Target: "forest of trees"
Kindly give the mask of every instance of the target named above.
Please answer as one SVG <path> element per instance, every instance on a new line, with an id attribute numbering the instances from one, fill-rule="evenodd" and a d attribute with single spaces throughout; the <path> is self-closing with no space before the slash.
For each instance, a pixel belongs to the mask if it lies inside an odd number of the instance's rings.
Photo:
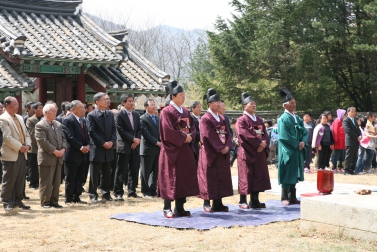
<path id="1" fill-rule="evenodd" d="M 194 81 L 205 90 L 209 86 L 216 86 L 228 100 L 236 104 L 241 93 L 248 90 L 258 102 L 258 109 L 271 110 L 281 109 L 281 103 L 277 91 L 284 86 L 290 89 L 295 96 L 300 110 L 317 110 L 343 108 L 354 106 L 360 111 L 374 111 L 377 94 L 377 1 L 315 0 L 250 0 L 242 1 L 234 0 L 230 3 L 234 10 L 233 20 L 226 21 L 220 18 L 215 23 L 216 32 L 207 32 L 209 40 L 207 44 L 202 44 L 196 51 L 196 56 L 192 62 L 194 70 L 192 74 Z"/>
<path id="2" fill-rule="evenodd" d="M 258 110 L 281 110 L 281 102 L 277 91 L 282 87 L 287 87 L 295 96 L 299 110 L 321 111 L 325 109 L 334 109 L 354 106 L 360 111 L 372 111 L 376 108 L 375 101 L 377 97 L 377 2 L 369 0 L 246 0 L 232 0 L 230 4 L 230 10 L 233 14 L 232 20 L 224 20 L 220 17 L 214 21 L 214 30 L 204 33 L 200 31 L 180 31 L 172 33 L 162 26 L 151 27 L 142 31 L 132 31 L 129 38 L 134 47 L 140 51 L 160 68 L 173 76 L 190 90 L 202 95 L 210 87 L 215 87 L 232 108 L 240 108 L 239 99 L 241 93 L 247 91 L 255 98 L 258 104 Z"/>

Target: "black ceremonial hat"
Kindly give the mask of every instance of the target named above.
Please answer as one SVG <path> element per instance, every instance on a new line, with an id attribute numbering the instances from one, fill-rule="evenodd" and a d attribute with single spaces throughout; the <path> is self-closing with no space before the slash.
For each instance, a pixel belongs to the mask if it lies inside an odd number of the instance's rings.
<path id="1" fill-rule="evenodd" d="M 207 103 L 215 102 L 216 101 L 220 101 L 220 96 L 214 88 L 210 88 L 210 90 L 209 88 L 206 95 L 204 95 L 203 99 L 207 99 Z"/>
<path id="2" fill-rule="evenodd" d="M 166 87 L 166 92 L 170 94 L 171 95 L 175 95 L 181 92 L 185 92 L 184 91 L 182 87 L 183 86 L 178 85 L 178 82 L 175 80 L 171 81 L 170 81 Z"/>
<path id="3" fill-rule="evenodd" d="M 245 92 L 241 94 L 241 101 L 243 105 L 245 105 L 249 103 L 250 102 L 255 102 L 254 98 L 251 96 L 246 92 Z"/>
<path id="4" fill-rule="evenodd" d="M 292 94 L 288 89 L 284 87 L 284 89 L 283 87 L 280 91 L 280 95 L 283 103 L 285 103 L 291 100 L 291 99 L 295 99 L 294 98 Z"/>

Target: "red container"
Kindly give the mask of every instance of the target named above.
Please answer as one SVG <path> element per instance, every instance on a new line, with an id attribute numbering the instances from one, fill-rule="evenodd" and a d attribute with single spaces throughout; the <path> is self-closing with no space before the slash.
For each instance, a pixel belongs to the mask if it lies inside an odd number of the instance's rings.
<path id="1" fill-rule="evenodd" d="M 320 194 L 331 194 L 331 193 L 334 189 L 334 172 L 330 170 L 318 170 L 317 175 L 317 190 L 318 190 Z"/>

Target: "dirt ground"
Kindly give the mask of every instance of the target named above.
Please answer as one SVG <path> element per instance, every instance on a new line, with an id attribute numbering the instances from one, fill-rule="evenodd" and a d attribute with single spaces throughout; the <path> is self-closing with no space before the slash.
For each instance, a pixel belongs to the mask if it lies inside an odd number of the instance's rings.
<path id="1" fill-rule="evenodd" d="M 333 235 L 319 232 L 315 230 L 305 231 L 299 231 L 300 220 L 289 222 L 280 222 L 254 227 L 215 228 L 208 231 L 182 230 L 160 227 L 155 227 L 109 219 L 109 215 L 118 213 L 146 211 L 144 212 L 153 212 L 162 208 L 162 199 L 125 199 L 124 203 L 117 202 L 94 205 L 77 205 L 65 206 L 63 196 L 59 203 L 64 205 L 64 209 L 46 209 L 39 207 L 38 192 L 27 189 L 26 194 L 32 198 L 23 202 L 31 206 L 31 210 L 22 210 L 18 209 L 9 214 L 0 209 L 1 228 L 0 233 L 0 251 L 377 251 L 377 242 L 368 242 L 347 237 L 341 234 Z M 335 182 L 377 185 L 377 173 L 367 175 L 353 176 L 335 175 Z M 192 196 L 186 204 L 186 209 L 201 206 L 203 201 Z M 224 199 L 225 204 L 238 204 L 238 195 Z M 260 200 L 279 199 L 279 197 L 263 193 Z M 271 178 L 277 178 L 277 169 L 271 165 L 269 169 Z M 316 180 L 316 174 L 305 176 L 306 180 Z M 81 199 L 89 201 L 88 197 L 85 193 Z M 232 172 L 235 176 L 237 172 L 234 165 Z"/>

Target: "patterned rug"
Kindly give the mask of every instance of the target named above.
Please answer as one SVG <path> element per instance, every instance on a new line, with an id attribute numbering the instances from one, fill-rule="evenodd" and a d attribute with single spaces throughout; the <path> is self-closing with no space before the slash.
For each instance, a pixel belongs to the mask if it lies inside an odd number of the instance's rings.
<path id="1" fill-rule="evenodd" d="M 168 219 L 163 216 L 162 210 L 150 213 L 145 212 L 116 214 L 111 216 L 109 218 L 154 226 L 161 226 L 182 229 L 187 229 L 208 230 L 217 227 L 248 226 L 256 226 L 274 222 L 295 220 L 300 218 L 300 205 L 283 206 L 279 200 L 270 200 L 266 202 L 266 209 L 249 209 L 247 210 L 239 209 L 238 205 L 228 205 L 230 211 L 225 213 L 224 212 L 208 213 L 204 212 L 202 208 L 185 209 L 191 211 L 191 217 L 179 217 Z"/>

